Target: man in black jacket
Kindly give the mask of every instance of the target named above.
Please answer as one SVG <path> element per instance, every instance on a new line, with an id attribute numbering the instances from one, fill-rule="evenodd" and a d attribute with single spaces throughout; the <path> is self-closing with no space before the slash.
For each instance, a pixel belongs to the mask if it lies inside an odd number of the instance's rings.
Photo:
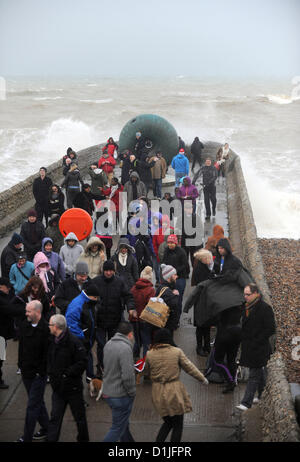
<path id="1" fill-rule="evenodd" d="M 252 407 L 253 402 L 257 402 L 260 398 L 266 383 L 266 374 L 265 367 L 271 355 L 271 347 L 269 339 L 275 332 L 276 328 L 274 314 L 271 306 L 264 302 L 261 297 L 257 284 L 251 283 L 244 287 L 244 295 L 246 302 L 242 316 L 241 353 L 240 364 L 249 368 L 249 378 L 243 399 L 242 398 L 241 404 L 236 407 L 240 410 L 244 411 Z M 254 400 L 256 390 L 259 396 Z"/>
<path id="2" fill-rule="evenodd" d="M 8 244 L 4 248 L 1 255 L 1 273 L 2 277 L 8 278 L 9 276 L 10 269 L 13 264 L 18 262 L 19 256 L 22 252 L 23 240 L 22 236 L 14 232 L 11 239 Z"/>
<path id="3" fill-rule="evenodd" d="M 34 180 L 33 185 L 33 194 L 36 201 L 35 208 L 37 212 L 37 220 L 42 222 L 44 216 L 45 216 L 46 226 L 48 225 L 49 207 L 49 196 L 50 188 L 52 185 L 52 180 L 46 176 L 47 170 L 45 167 L 41 167 L 39 171 L 40 176 Z"/>
<path id="4" fill-rule="evenodd" d="M 211 215 L 211 208 L 210 204 L 212 204 L 212 215 L 215 216 L 216 212 L 216 205 L 217 201 L 216 196 L 216 190 L 215 181 L 216 183 L 218 173 L 217 170 L 212 163 L 210 158 L 205 159 L 205 165 L 197 172 L 193 179 L 193 184 L 195 184 L 198 178 L 198 177 L 202 175 L 202 180 L 204 196 L 204 200 L 206 212 L 206 220 L 209 220 Z"/>
<path id="5" fill-rule="evenodd" d="M 204 146 L 201 142 L 198 137 L 195 137 L 195 138 L 191 146 L 191 152 L 193 159 L 192 167 L 191 169 L 193 173 L 196 163 L 198 162 L 200 169 L 201 167 L 201 160 L 202 150 L 204 147 Z"/>
<path id="6" fill-rule="evenodd" d="M 96 333 L 98 365 L 97 366 L 97 376 L 102 378 L 103 366 L 103 350 L 106 343 L 115 333 L 119 323 L 124 319 L 124 304 L 127 308 L 127 310 L 130 314 L 134 315 L 135 306 L 133 296 L 129 290 L 123 279 L 115 274 L 115 264 L 110 260 L 103 263 L 103 275 L 98 276 L 92 280 L 93 284 L 97 287 L 100 297 L 99 301 L 96 306 L 96 319 L 97 329 Z"/>
<path id="7" fill-rule="evenodd" d="M 67 308 L 71 301 L 79 295 L 84 287 L 91 280 L 88 276 L 88 266 L 86 262 L 77 262 L 74 277 L 75 278 L 71 277 L 62 282 L 58 287 L 55 294 L 54 301 L 56 307 L 60 309 L 61 314 L 65 315 Z"/>
<path id="8" fill-rule="evenodd" d="M 221 238 L 218 242 L 216 248 L 217 255 L 214 264 L 214 270 L 215 274 L 220 276 L 220 283 L 225 284 L 232 282 L 235 282 L 239 271 L 242 267 L 242 263 L 237 257 L 233 255 L 231 247 L 228 238 Z"/>
<path id="9" fill-rule="evenodd" d="M 86 182 L 83 186 L 82 192 L 80 192 L 74 197 L 73 202 L 74 207 L 80 208 L 86 211 L 92 216 L 95 209 L 95 207 L 93 201 L 93 196 L 91 192 L 91 185 L 87 183 Z"/>
<path id="10" fill-rule="evenodd" d="M 48 373 L 51 386 L 53 390 L 51 415 L 48 429 L 47 438 L 47 442 L 57 442 L 59 439 L 63 418 L 68 404 L 70 405 L 71 411 L 76 422 L 78 431 L 77 442 L 89 442 L 89 437 L 83 393 L 82 375 L 86 368 L 87 364 L 87 353 L 81 341 L 71 333 L 67 327 L 66 320 L 64 316 L 58 314 L 52 316 L 49 323 L 50 331 L 53 337 L 49 347 L 48 356 Z"/>
<path id="11" fill-rule="evenodd" d="M 42 316 L 43 305 L 37 300 L 33 300 L 26 305 L 26 320 L 22 323 L 20 331 L 18 366 L 21 370 L 22 378 L 24 384 L 28 395 L 28 399 L 23 436 L 17 441 L 24 442 L 30 442 L 34 439 L 42 439 L 46 435 L 48 427 L 49 421 L 48 413 L 44 401 L 44 393 L 47 380 L 47 359 L 49 336 L 49 331 L 48 324 Z M 34 431 L 37 421 L 41 425 L 41 430 L 34 435 Z"/>
<path id="12" fill-rule="evenodd" d="M 34 256 L 37 252 L 41 250 L 42 246 L 42 240 L 45 236 L 45 228 L 43 224 L 39 221 L 37 221 L 37 213 L 34 209 L 30 209 L 27 215 L 29 220 L 22 224 L 20 234 L 23 239 L 25 252 L 26 252 L 28 261 L 33 261 Z"/>

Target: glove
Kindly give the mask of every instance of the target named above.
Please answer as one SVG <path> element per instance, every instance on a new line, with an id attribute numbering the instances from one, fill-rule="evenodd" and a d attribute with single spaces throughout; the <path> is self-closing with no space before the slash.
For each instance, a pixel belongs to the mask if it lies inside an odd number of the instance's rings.
<path id="1" fill-rule="evenodd" d="M 205 378 L 203 382 L 204 385 L 209 385 L 209 381 Z"/>

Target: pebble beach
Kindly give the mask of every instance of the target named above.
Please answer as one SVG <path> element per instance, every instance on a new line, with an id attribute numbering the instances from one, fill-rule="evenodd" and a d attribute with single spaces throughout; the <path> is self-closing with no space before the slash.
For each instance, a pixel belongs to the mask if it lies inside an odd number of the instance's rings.
<path id="1" fill-rule="evenodd" d="M 277 336 L 276 349 L 282 354 L 286 367 L 286 376 L 289 383 L 300 383 L 300 356 L 298 352 L 298 360 L 292 359 L 296 352 L 296 347 L 300 345 L 300 301 L 299 297 L 300 277 L 300 240 L 282 239 L 258 239 L 259 249 L 261 253 L 267 282 L 270 290 L 272 300 L 272 304 L 276 319 L 277 329 Z M 295 342 L 295 337 L 299 337 L 297 344 Z"/>

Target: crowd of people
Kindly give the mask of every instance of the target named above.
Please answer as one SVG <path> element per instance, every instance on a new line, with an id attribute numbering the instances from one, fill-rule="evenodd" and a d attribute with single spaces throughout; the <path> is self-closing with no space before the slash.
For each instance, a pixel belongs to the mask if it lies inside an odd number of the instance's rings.
<path id="1" fill-rule="evenodd" d="M 208 380 L 174 342 L 174 333 L 191 305 L 182 306 L 187 280 L 191 276 L 192 291 L 198 289 L 206 281 L 216 281 L 223 286 L 236 281 L 242 267 L 220 225 L 215 225 L 211 236 L 204 242 L 188 245 L 193 236 L 172 226 L 172 217 L 149 209 L 149 191 L 152 186 L 153 198 L 170 202 L 175 198 L 180 201 L 183 221 L 190 218 L 195 227 L 198 197 L 201 193 L 195 185 L 199 178 L 203 189 L 206 221 L 216 216 L 216 182 L 225 176 L 225 164 L 230 155 L 228 143 L 219 149 L 214 159 L 202 155 L 203 145 L 197 136 L 191 146 L 192 172 L 198 162 L 199 168 L 192 180 L 189 175 L 190 167 L 183 140 L 179 140 L 179 152 L 170 162 L 175 174 L 174 195 L 162 192 L 162 181 L 169 169 L 161 151 L 155 152 L 152 141 L 137 131 L 135 149 L 119 152 L 117 143 L 110 137 L 103 148 L 101 157 L 88 167 L 89 183 L 85 183 L 79 170 L 77 154 L 69 147 L 62 163 L 63 182 L 59 185 L 53 183 L 44 166 L 39 169 L 39 177 L 33 181 L 33 194 L 36 201 L 19 233 L 15 231 L 1 255 L 0 302 L 0 389 L 8 388 L 2 375 L 6 341 L 11 338 L 19 342 L 18 368 L 28 395 L 23 435 L 18 439 L 21 443 L 43 438 L 50 442 L 58 441 L 66 407 L 68 403 L 78 427 L 77 441 L 90 441 L 83 390 L 83 374 L 88 385 L 96 378 L 103 382 L 103 397 L 112 410 L 112 426 L 103 441 L 135 441 L 128 426 L 136 390 L 136 362 L 142 358 L 144 378 L 151 380 L 153 403 L 163 422 L 156 439 L 162 443 L 172 430 L 171 442 L 181 441 L 184 414 L 192 409 L 191 401 L 179 377 L 181 368 L 199 381 L 208 384 Z M 257 390 L 259 400 L 265 384 L 265 366 L 270 354 L 268 339 L 276 330 L 272 309 L 262 300 L 257 286 L 250 281 L 242 288 L 246 303 L 222 311 L 218 316 L 202 322 L 200 297 L 193 303 L 196 332 L 196 352 L 201 356 L 211 356 L 211 326 L 218 327 L 213 350 L 214 364 L 226 383 L 223 393 L 233 392 L 236 385 L 237 353 L 242 344 L 240 363 L 251 369 L 246 392 L 239 409 L 245 410 L 251 407 Z M 95 221 L 94 232 L 84 245 L 72 231 L 64 239 L 59 229 L 59 220 L 64 211 L 73 207 L 85 209 Z M 128 207 L 128 228 L 119 238 L 114 254 L 112 234 L 107 228 L 102 229 L 99 223 L 102 202 L 109 199 L 113 204 L 117 219 L 123 207 Z M 169 316 L 164 327 L 160 328 L 139 319 L 149 301 L 158 297 L 169 307 Z M 49 381 L 52 388 L 52 407 L 50 417 L 44 401 L 44 390 Z M 120 179 L 114 175 L 117 162 L 121 169 Z M 129 223 L 133 220 L 138 233 L 131 233 Z M 127 204 L 122 204 L 121 192 L 127 192 Z M 139 214 L 147 206 L 147 215 Z M 94 365 L 94 349 L 98 360 Z M 41 428 L 36 432 L 37 422 Z"/>

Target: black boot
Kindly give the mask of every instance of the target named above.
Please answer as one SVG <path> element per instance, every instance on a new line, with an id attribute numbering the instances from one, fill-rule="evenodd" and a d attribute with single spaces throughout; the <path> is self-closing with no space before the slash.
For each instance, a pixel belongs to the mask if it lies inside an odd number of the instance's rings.
<path id="1" fill-rule="evenodd" d="M 235 383 L 233 382 L 229 382 L 231 383 L 227 383 L 226 387 L 223 389 L 222 393 L 225 394 L 233 392 L 235 387 Z"/>

